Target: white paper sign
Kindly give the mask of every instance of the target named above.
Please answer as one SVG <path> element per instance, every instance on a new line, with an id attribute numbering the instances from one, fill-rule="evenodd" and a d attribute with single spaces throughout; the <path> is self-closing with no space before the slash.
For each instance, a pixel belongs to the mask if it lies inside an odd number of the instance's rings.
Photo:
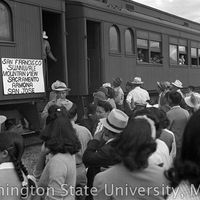
<path id="1" fill-rule="evenodd" d="M 24 94 L 41 93 L 45 92 L 44 82 L 43 69 L 43 61 L 38 59 L 30 59 L 10 58 L 1 58 L 2 71 L 3 81 L 3 85 L 4 95 L 19 94 Z"/>

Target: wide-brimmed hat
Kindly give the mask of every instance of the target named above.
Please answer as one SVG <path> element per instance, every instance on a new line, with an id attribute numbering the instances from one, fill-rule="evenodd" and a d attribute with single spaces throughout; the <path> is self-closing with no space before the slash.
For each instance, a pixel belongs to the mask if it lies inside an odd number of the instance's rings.
<path id="1" fill-rule="evenodd" d="M 98 92 L 93 93 L 93 97 L 96 99 L 103 101 L 104 101 L 108 98 L 106 98 L 106 94 L 105 93 L 101 91 L 96 91 Z"/>
<path id="2" fill-rule="evenodd" d="M 145 82 L 142 82 L 141 77 L 135 77 L 133 81 L 132 80 L 132 84 L 139 85 L 143 84 Z"/>
<path id="3" fill-rule="evenodd" d="M 51 87 L 53 91 L 70 91 L 71 89 L 67 87 L 67 85 L 65 83 L 58 80 L 52 84 Z"/>
<path id="4" fill-rule="evenodd" d="M 6 121 L 7 117 L 3 115 L 0 115 L 0 124 L 4 123 Z"/>
<path id="5" fill-rule="evenodd" d="M 199 105 L 200 105 L 200 94 L 198 93 L 193 93 L 189 96 L 184 98 L 185 102 L 189 107 L 194 108 Z"/>
<path id="6" fill-rule="evenodd" d="M 178 88 L 183 88 L 182 83 L 180 80 L 174 80 L 176 81 L 171 83 L 171 84 Z"/>
<path id="7" fill-rule="evenodd" d="M 109 114 L 107 118 L 100 119 L 101 122 L 105 128 L 115 133 L 121 133 L 124 129 L 126 126 L 128 122 L 128 116 L 122 111 L 118 109 L 113 109 Z"/>
<path id="8" fill-rule="evenodd" d="M 45 32 L 44 30 L 42 35 L 44 39 L 48 39 L 48 36 L 46 34 L 46 30 Z"/>

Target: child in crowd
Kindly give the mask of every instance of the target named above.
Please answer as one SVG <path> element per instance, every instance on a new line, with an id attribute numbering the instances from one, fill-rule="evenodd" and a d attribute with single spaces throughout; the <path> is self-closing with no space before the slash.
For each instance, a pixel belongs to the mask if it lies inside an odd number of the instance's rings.
<path id="1" fill-rule="evenodd" d="M 2 200 L 19 200 L 23 197 L 25 198 L 29 196 L 34 190 L 36 186 L 34 181 L 32 178 L 32 176 L 28 175 L 28 173 L 21 161 L 22 156 L 24 151 L 24 147 L 23 140 L 22 136 L 16 133 L 12 132 L 3 132 L 1 133 L 0 142 L 0 187 L 1 185 L 0 198 Z"/>

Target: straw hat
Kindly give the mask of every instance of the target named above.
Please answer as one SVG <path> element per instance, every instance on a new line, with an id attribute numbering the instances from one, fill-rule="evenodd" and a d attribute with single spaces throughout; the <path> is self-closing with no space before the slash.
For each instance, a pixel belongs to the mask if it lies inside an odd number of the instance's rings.
<path id="1" fill-rule="evenodd" d="M 0 115 L 0 124 L 4 123 L 6 121 L 7 117 L 3 115 Z"/>
<path id="2" fill-rule="evenodd" d="M 143 81 L 142 83 L 141 77 L 135 77 L 133 81 L 132 80 L 132 84 L 140 85 L 144 83 Z"/>
<path id="3" fill-rule="evenodd" d="M 107 118 L 100 119 L 100 120 L 104 127 L 111 131 L 115 133 L 121 133 L 124 129 L 126 126 L 128 122 L 128 116 L 122 111 L 118 109 L 113 109 L 109 114 Z"/>
<path id="4" fill-rule="evenodd" d="M 67 87 L 65 83 L 58 80 L 57 81 L 53 83 L 51 87 L 53 91 L 70 91 L 71 89 Z"/>
<path id="5" fill-rule="evenodd" d="M 200 94 L 198 93 L 192 93 L 191 96 L 186 97 L 184 98 L 185 102 L 189 107 L 194 108 L 198 106 L 199 104 L 200 106 Z"/>
<path id="6" fill-rule="evenodd" d="M 181 81 L 177 80 L 176 81 L 171 83 L 173 85 L 178 88 L 183 88 L 182 83 Z"/>
<path id="7" fill-rule="evenodd" d="M 44 39 L 48 39 L 48 36 L 46 35 L 46 31 L 43 31 L 43 35 L 42 35 Z"/>

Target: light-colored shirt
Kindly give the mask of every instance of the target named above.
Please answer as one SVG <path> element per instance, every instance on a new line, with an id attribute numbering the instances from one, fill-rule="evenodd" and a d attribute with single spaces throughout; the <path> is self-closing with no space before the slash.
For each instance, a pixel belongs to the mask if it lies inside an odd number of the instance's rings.
<path id="1" fill-rule="evenodd" d="M 194 187 L 194 185 L 192 185 L 187 181 L 182 181 L 175 190 L 175 191 L 170 194 L 167 199 L 168 200 L 200 200 L 200 194 L 199 189 Z"/>
<path id="2" fill-rule="evenodd" d="M 157 147 L 155 152 L 150 156 L 148 162 L 149 160 L 149 164 L 154 164 L 165 168 L 166 170 L 170 168 L 172 164 L 171 161 L 170 157 L 169 150 L 168 146 L 163 141 L 159 139 L 156 139 Z"/>
<path id="3" fill-rule="evenodd" d="M 176 140 L 176 144 L 177 148 L 178 149 L 180 150 L 182 142 L 182 137 L 184 130 L 185 127 L 189 118 L 189 113 L 188 111 L 184 109 L 179 106 L 174 106 L 167 112 L 167 116 L 170 122 L 168 129 L 173 132 Z"/>
<path id="4" fill-rule="evenodd" d="M 128 93 L 126 100 L 127 102 L 131 104 L 131 109 L 134 109 L 136 101 L 137 102 L 142 102 L 146 103 L 146 101 L 150 100 L 150 97 L 148 91 L 138 86 L 136 87 Z"/>
<path id="5" fill-rule="evenodd" d="M 164 169 L 158 166 L 154 165 L 150 165 L 144 169 L 136 170 L 132 172 L 126 168 L 123 164 L 118 164 L 111 167 L 103 172 L 99 173 L 95 177 L 93 186 L 97 188 L 97 191 L 94 196 L 94 200 L 106 200 L 110 199 L 115 200 L 159 200 L 164 198 L 162 197 L 166 194 L 166 190 L 161 190 L 168 185 L 168 182 L 164 175 Z M 153 189 L 156 188 L 156 191 Z"/>
<path id="6" fill-rule="evenodd" d="M 42 187 L 46 192 L 45 196 L 45 200 L 54 200 L 52 199 L 61 200 L 75 200 L 74 192 L 70 192 L 70 187 L 75 189 L 76 179 L 76 165 L 75 156 L 68 153 L 62 154 L 63 153 L 58 153 L 52 157 L 48 162 L 45 167 L 38 183 L 38 187 Z M 34 197 L 37 199 L 38 196 Z"/>
<path id="7" fill-rule="evenodd" d="M 116 87 L 114 88 L 115 94 L 115 98 L 114 99 L 116 104 L 118 105 L 122 105 L 124 100 L 124 93 L 121 87 L 119 86 L 120 87 Z"/>
<path id="8" fill-rule="evenodd" d="M 20 191 L 21 191 L 22 184 L 20 181 L 16 171 L 13 163 L 11 162 L 7 162 L 0 164 L 0 188 L 1 186 L 0 195 L 0 199 L 3 200 L 21 200 L 21 195 Z M 15 188 L 17 189 L 14 189 Z"/>
<path id="9" fill-rule="evenodd" d="M 92 136 L 90 132 L 86 127 L 78 125 L 79 124 L 72 123 L 72 125 L 76 132 L 76 134 L 81 144 L 81 148 L 79 152 L 75 154 L 76 160 L 76 164 L 78 165 L 82 164 L 82 158 L 83 154 L 85 151 L 87 147 L 88 142 L 92 139 Z"/>

